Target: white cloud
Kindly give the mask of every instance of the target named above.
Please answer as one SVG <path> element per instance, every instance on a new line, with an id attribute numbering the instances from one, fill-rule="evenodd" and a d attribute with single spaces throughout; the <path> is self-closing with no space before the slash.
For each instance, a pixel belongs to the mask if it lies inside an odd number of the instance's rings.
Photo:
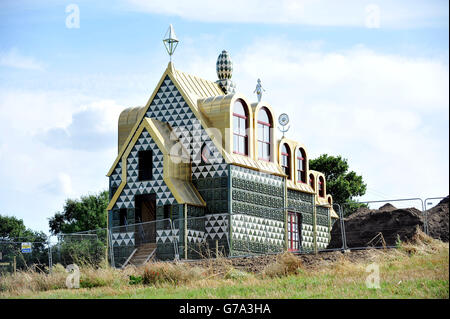
<path id="1" fill-rule="evenodd" d="M 233 79 L 237 84 L 237 89 L 253 101 L 257 99 L 253 92 L 257 78 L 261 78 L 265 92 L 262 98 L 271 104 L 277 114 L 285 112 L 291 116 L 291 128 L 286 136 L 304 143 L 313 158 L 324 153 L 340 155 L 348 158 L 352 169 L 363 175 L 370 188 L 394 198 L 406 196 L 420 197 L 448 195 L 448 165 L 449 159 L 448 142 L 449 71 L 447 62 L 443 60 L 409 58 L 397 55 L 380 54 L 360 46 L 337 52 L 323 52 L 320 47 L 292 44 L 287 39 L 256 39 L 240 52 L 231 52 L 234 65 Z M 202 53 L 198 51 L 193 63 L 182 70 L 213 80 L 214 59 L 204 58 L 202 63 Z"/>
<path id="2" fill-rule="evenodd" d="M 72 181 L 70 175 L 66 173 L 59 173 L 58 176 L 58 180 L 61 185 L 62 190 L 65 196 L 69 196 L 72 195 L 73 191 L 72 186 Z"/>
<path id="3" fill-rule="evenodd" d="M 134 10 L 163 15 L 176 16 L 189 20 L 208 22 L 271 23 L 283 23 L 322 26 L 350 26 L 365 27 L 370 11 L 365 10 L 371 5 L 377 5 L 379 15 L 380 27 L 390 27 L 411 28 L 435 25 L 445 23 L 448 10 L 448 3 L 439 1 L 429 2 L 405 0 L 395 1 L 379 0 L 374 2 L 357 0 L 344 0 L 340 1 L 326 0 L 282 0 L 278 1 L 266 0 L 229 0 L 225 2 L 221 2 L 206 0 L 193 0 L 189 1 L 171 0 L 126 0 L 125 3 Z"/>
<path id="4" fill-rule="evenodd" d="M 107 189 L 108 181 L 106 174 L 117 153 L 117 117 L 122 107 L 114 101 L 76 95 L 72 91 L 48 92 L 44 91 L 0 90 L 0 177 L 2 181 L 0 188 L 0 214 L 8 213 L 24 219 L 33 229 L 48 231 L 48 218 L 62 209 L 66 197 L 75 198 L 82 195 Z M 95 148 L 56 147 L 50 143 L 44 143 L 39 136 L 56 128 L 72 134 L 71 138 L 78 138 L 77 133 L 82 134 L 83 139 L 90 139 Z M 73 120 L 80 114 L 94 121 L 88 121 L 84 127 Z M 103 138 L 106 133 L 110 138 Z"/>
<path id="5" fill-rule="evenodd" d="M 38 71 L 44 70 L 44 65 L 40 62 L 36 61 L 33 57 L 28 57 L 21 54 L 15 47 L 6 52 L 0 52 L 0 66 L 7 67 L 22 69 L 31 70 L 40 70 Z"/>

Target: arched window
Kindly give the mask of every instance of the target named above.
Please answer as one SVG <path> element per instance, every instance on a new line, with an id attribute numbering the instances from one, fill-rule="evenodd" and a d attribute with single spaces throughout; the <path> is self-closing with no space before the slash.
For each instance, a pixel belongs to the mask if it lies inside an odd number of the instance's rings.
<path id="1" fill-rule="evenodd" d="M 288 179 L 292 179 L 291 172 L 290 156 L 291 156 L 289 147 L 288 145 L 284 143 L 282 146 L 281 151 L 281 165 L 285 174 L 288 176 Z"/>
<path id="2" fill-rule="evenodd" d="M 319 179 L 318 183 L 319 195 L 320 197 L 324 197 L 324 180 L 322 176 L 320 176 Z"/>
<path id="3" fill-rule="evenodd" d="M 330 197 L 328 197 L 328 202 L 331 206 L 332 204 L 332 198 Z"/>
<path id="4" fill-rule="evenodd" d="M 235 102 L 233 112 L 233 152 L 239 154 L 248 156 L 248 135 L 247 133 L 249 125 L 248 124 L 248 115 L 243 101 L 239 99 Z"/>
<path id="5" fill-rule="evenodd" d="M 312 189 L 315 190 L 315 181 L 314 176 L 315 175 L 311 174 L 309 176 L 309 183 Z"/>
<path id="6" fill-rule="evenodd" d="M 261 108 L 258 113 L 257 124 L 257 133 L 258 155 L 258 159 L 270 161 L 271 151 L 271 140 L 270 131 L 272 126 L 272 122 L 271 117 L 267 108 Z"/>
<path id="7" fill-rule="evenodd" d="M 302 149 L 304 148 L 299 148 L 299 149 L 297 152 L 297 174 L 298 181 L 303 182 L 301 183 L 306 183 L 306 155 L 304 150 Z"/>

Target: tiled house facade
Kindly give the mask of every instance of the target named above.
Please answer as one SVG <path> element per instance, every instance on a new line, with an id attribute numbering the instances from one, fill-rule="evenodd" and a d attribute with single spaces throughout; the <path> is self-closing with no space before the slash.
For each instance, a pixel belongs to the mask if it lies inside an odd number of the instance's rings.
<path id="1" fill-rule="evenodd" d="M 139 223 L 151 224 L 156 257 L 162 259 L 197 257 L 190 248 L 200 243 L 225 247 L 225 255 L 248 253 L 257 254 L 287 250 L 310 250 L 325 248 L 328 243 L 332 219 L 337 217 L 332 208 L 332 197 L 326 194 L 325 176 L 321 173 L 309 170 L 306 148 L 299 143 L 283 138 L 277 141 L 275 115 L 270 105 L 264 102 L 252 103 L 244 96 L 236 91 L 236 86 L 231 80 L 232 62 L 225 50 L 219 57 L 217 65 L 218 81 L 212 82 L 175 70 L 173 64 L 169 64 L 145 107 L 124 109 L 119 118 L 118 155 L 107 175 L 109 179 L 110 201 L 108 208 L 108 226 L 111 230 L 110 250 L 118 264 L 123 264 L 140 245 L 143 228 Z"/>

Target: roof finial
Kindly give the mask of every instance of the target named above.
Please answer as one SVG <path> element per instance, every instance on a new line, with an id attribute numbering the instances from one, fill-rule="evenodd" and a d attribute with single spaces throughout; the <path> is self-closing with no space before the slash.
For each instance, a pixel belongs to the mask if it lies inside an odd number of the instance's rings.
<path id="1" fill-rule="evenodd" d="M 233 70 L 233 63 L 229 54 L 226 50 L 223 50 L 221 54 L 218 57 L 216 65 L 216 70 L 219 80 L 215 82 L 221 87 L 225 94 L 235 93 L 235 89 L 236 87 L 234 83 L 231 79 Z"/>
<path id="2" fill-rule="evenodd" d="M 164 37 L 163 42 L 168 53 L 170 57 L 170 61 L 173 54 L 174 53 L 179 42 L 179 40 L 177 38 L 173 27 L 171 23 Z"/>
<path id="3" fill-rule="evenodd" d="M 262 91 L 264 91 L 265 93 L 265 91 L 262 86 L 261 83 L 261 81 L 258 77 L 257 82 L 257 84 L 255 89 L 254 92 L 255 93 L 257 94 L 258 102 L 260 102 L 262 98 Z"/>

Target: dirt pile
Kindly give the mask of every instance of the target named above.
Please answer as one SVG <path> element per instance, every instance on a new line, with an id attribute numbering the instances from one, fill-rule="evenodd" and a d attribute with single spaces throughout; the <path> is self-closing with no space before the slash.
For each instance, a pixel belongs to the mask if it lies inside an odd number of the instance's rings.
<path id="1" fill-rule="evenodd" d="M 278 255 L 260 255 L 262 256 L 257 256 L 233 258 L 220 258 L 216 260 L 212 259 L 208 259 L 188 261 L 181 261 L 192 266 L 202 267 L 207 269 L 212 267 L 216 273 L 226 273 L 230 267 L 252 273 L 261 273 L 269 265 L 277 261 Z M 302 268 L 309 269 L 321 269 L 343 258 L 345 258 L 352 262 L 356 262 L 366 260 L 372 256 L 372 253 L 369 249 L 364 251 L 354 251 L 344 254 L 339 251 L 320 252 L 316 255 L 312 254 L 297 255 L 302 264 Z"/>
<path id="2" fill-rule="evenodd" d="M 427 210 L 427 214 L 429 235 L 434 238 L 439 239 L 445 242 L 449 242 L 449 198 L 448 196 L 442 200 L 439 204 L 432 208 Z"/>
<path id="3" fill-rule="evenodd" d="M 395 246 L 397 239 L 404 241 L 411 240 L 416 233 L 418 229 L 424 230 L 424 214 L 419 210 L 414 208 L 398 209 L 394 206 L 390 204 L 386 204 L 378 209 L 359 208 L 355 213 L 344 219 L 346 239 L 347 247 L 351 248 L 373 246 Z M 431 237 L 448 241 L 448 196 L 436 206 L 428 210 L 428 226 Z M 333 226 L 331 233 L 331 240 L 327 248 L 342 248 L 341 223 L 337 220 Z"/>

